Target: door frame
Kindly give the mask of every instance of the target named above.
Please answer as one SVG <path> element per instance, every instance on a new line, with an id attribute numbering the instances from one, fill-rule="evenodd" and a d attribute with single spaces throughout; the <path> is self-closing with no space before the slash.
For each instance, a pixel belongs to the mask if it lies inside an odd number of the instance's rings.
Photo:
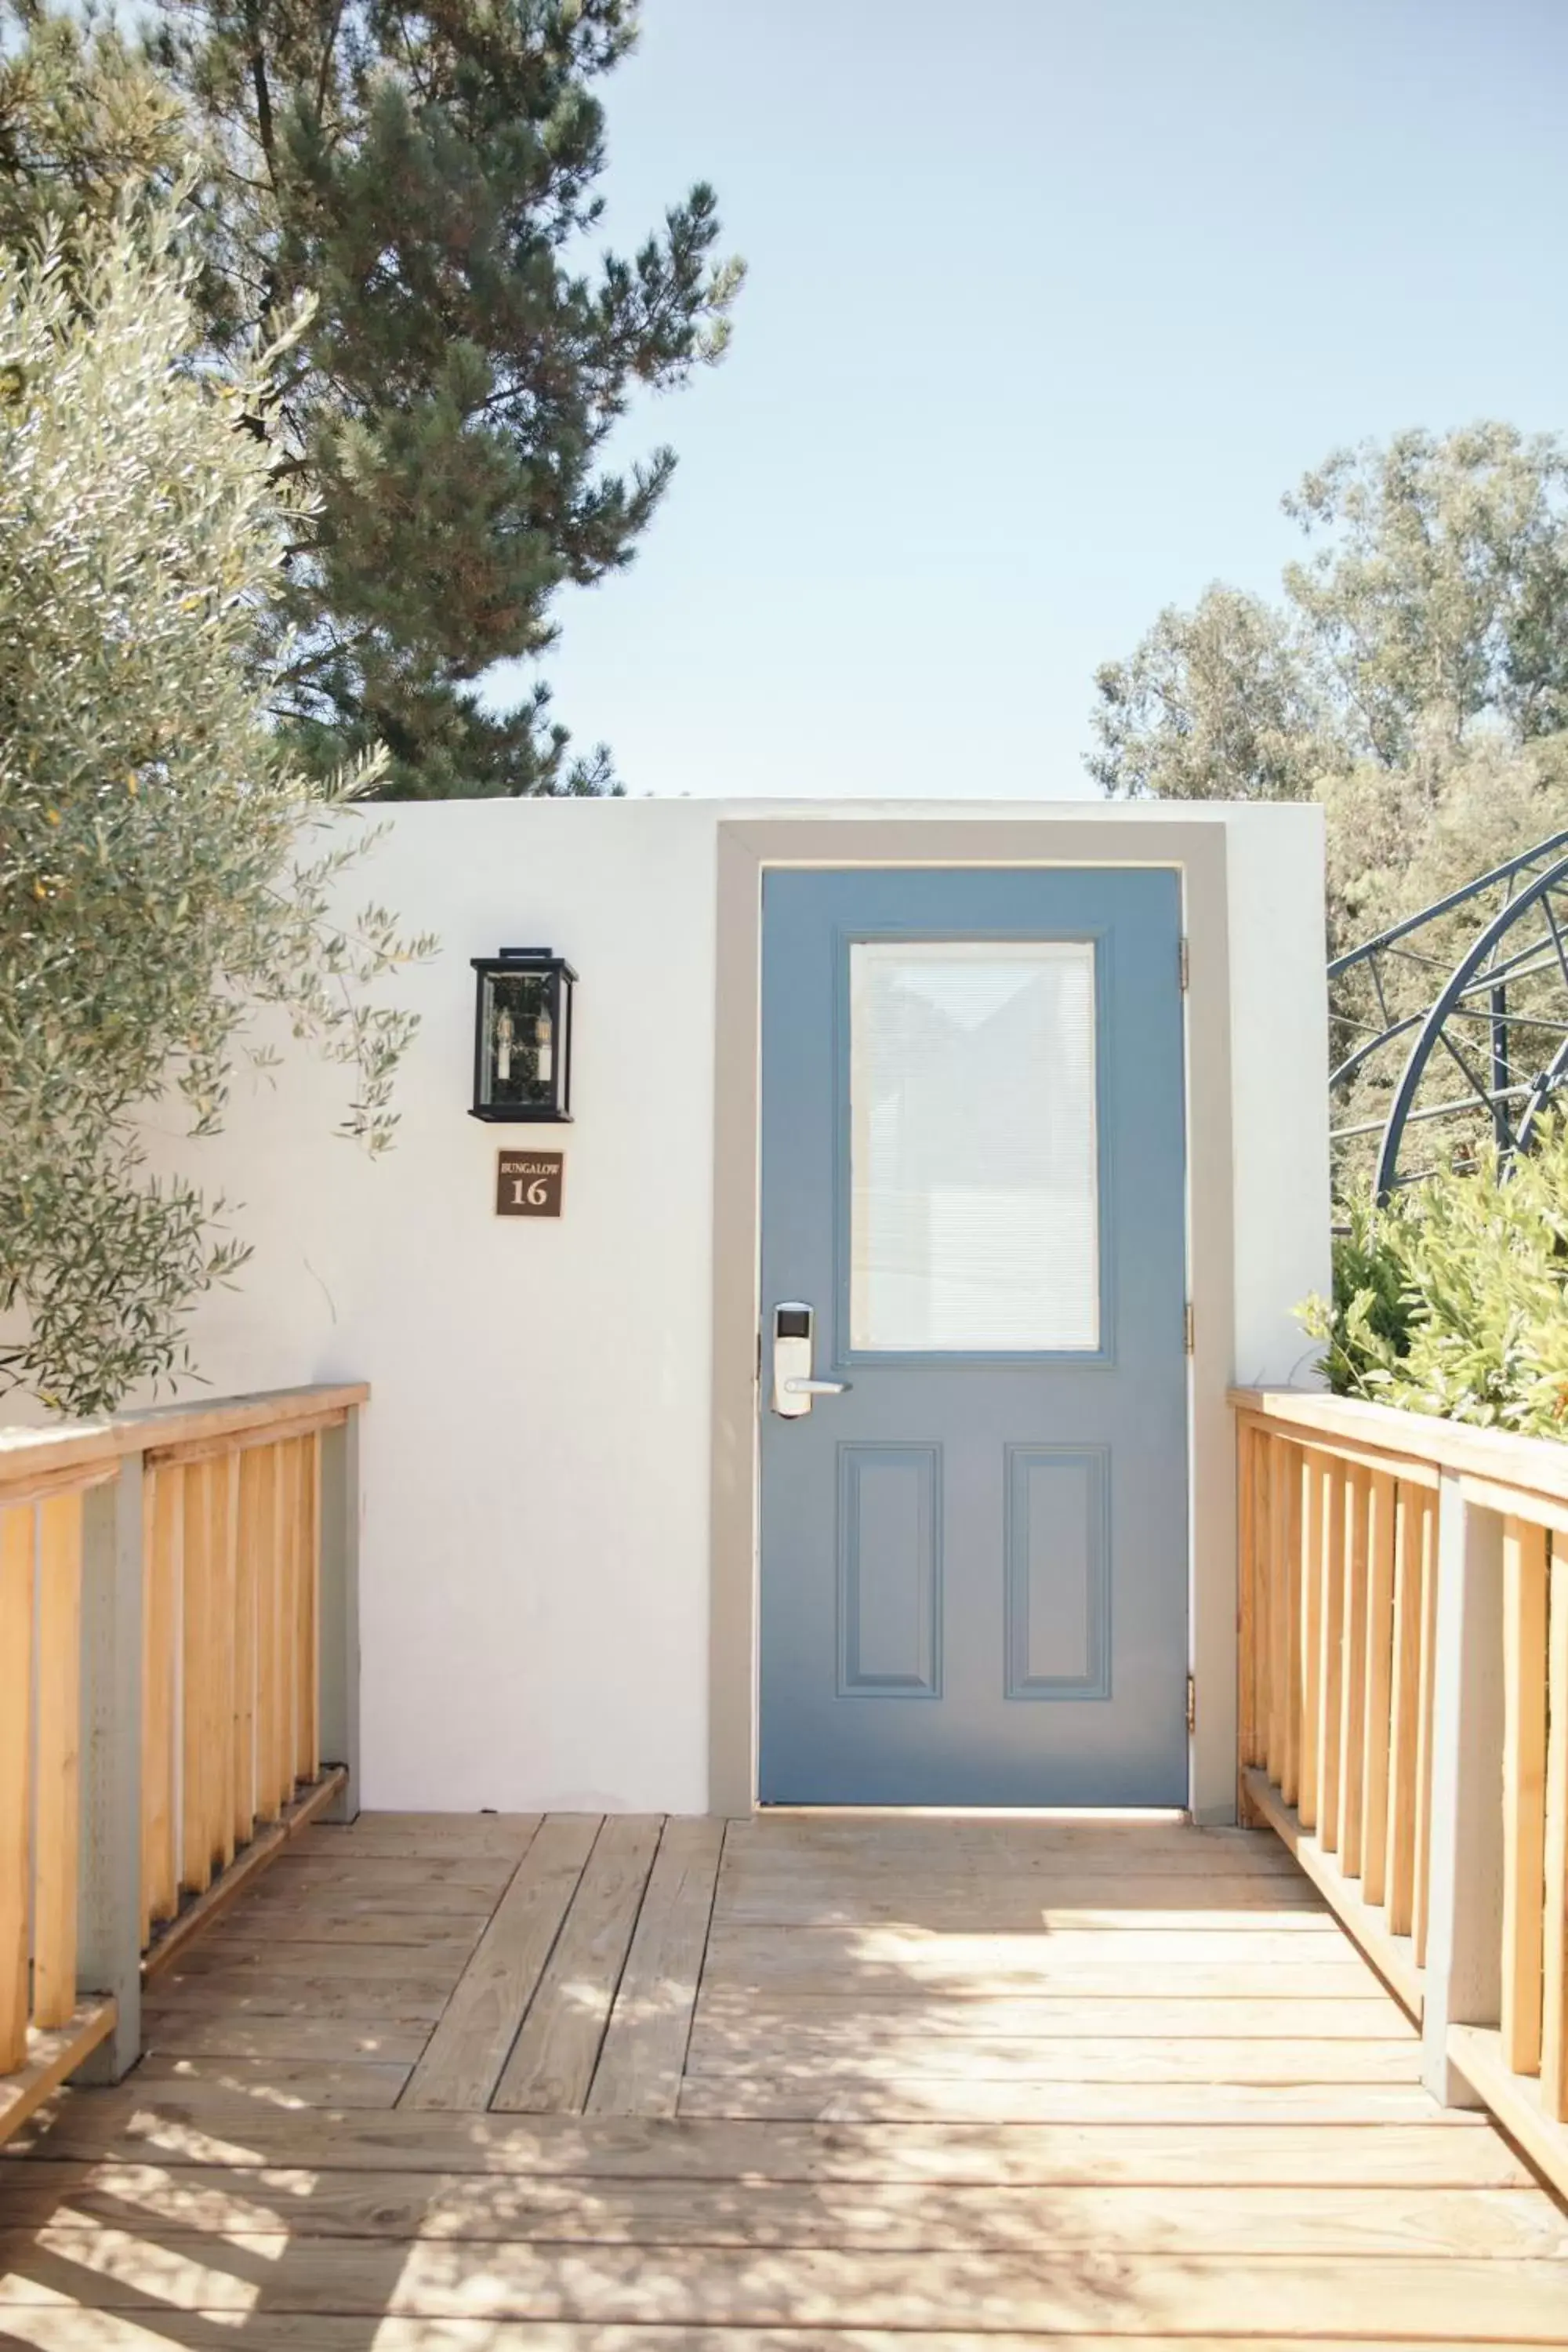
<path id="1" fill-rule="evenodd" d="M 742 1816 L 756 1809 L 758 1780 L 760 1504 L 759 1345 L 762 884 L 768 867 L 1151 867 L 1176 870 L 1181 884 L 1183 933 L 1192 943 L 1184 1009 L 1188 1289 L 1194 1314 L 1194 1345 L 1188 1366 L 1188 1623 L 1197 1714 L 1189 1749 L 1189 1804 L 1194 1820 L 1212 1824 L 1236 1819 L 1237 1604 L 1234 1440 L 1226 1400 L 1234 1344 L 1234 1238 L 1226 841 L 1223 818 L 1177 823 L 1127 817 L 823 817 L 809 815 L 720 821 L 717 852 L 709 1740 L 710 1811 Z"/>

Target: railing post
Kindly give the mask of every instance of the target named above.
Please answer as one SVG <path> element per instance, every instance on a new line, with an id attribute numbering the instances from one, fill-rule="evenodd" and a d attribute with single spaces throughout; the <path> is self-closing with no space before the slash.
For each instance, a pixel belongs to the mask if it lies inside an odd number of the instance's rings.
<path id="1" fill-rule="evenodd" d="M 1501 1525 L 1496 1515 L 1468 1504 L 1456 1473 L 1443 1472 L 1438 1509 L 1430 1834 L 1430 1903 L 1423 2014 L 1424 2078 L 1432 2095 L 1449 2106 L 1484 2105 L 1449 2060 L 1447 2043 L 1450 2025 L 1496 2026 L 1500 2020 L 1503 1860 L 1500 1785 L 1504 1722 Z"/>
<path id="2" fill-rule="evenodd" d="M 81 1990 L 113 1995 L 117 2004 L 116 2027 L 78 2071 L 79 2082 L 115 2082 L 126 2074 L 141 2055 L 141 1921 L 143 1477 L 141 1455 L 129 1454 L 112 1480 L 90 1489 L 83 1500 L 81 1738 L 78 1981 Z"/>
<path id="3" fill-rule="evenodd" d="M 342 1423 L 322 1432 L 321 1442 L 320 1646 L 321 1755 L 323 1766 L 340 1764 L 347 1767 L 348 1781 L 323 1818 L 340 1822 L 353 1821 L 360 1810 L 360 1688 L 359 1552 L 361 1507 L 359 1412 L 352 1407 Z"/>

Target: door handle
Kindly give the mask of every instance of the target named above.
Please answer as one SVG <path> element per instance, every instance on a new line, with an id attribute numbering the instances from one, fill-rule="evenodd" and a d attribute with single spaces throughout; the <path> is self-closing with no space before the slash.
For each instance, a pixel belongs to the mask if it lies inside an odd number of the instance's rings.
<path id="1" fill-rule="evenodd" d="M 783 1301 L 773 1307 L 772 1409 L 782 1418 L 799 1418 L 811 1412 L 813 1397 L 843 1394 L 851 1384 L 842 1381 L 819 1380 L 812 1376 L 815 1316 L 812 1307 L 803 1301 Z"/>

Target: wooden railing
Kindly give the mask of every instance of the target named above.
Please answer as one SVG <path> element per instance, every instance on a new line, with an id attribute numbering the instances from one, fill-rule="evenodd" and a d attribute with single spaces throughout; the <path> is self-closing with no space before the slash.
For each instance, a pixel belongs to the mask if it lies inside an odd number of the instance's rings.
<path id="1" fill-rule="evenodd" d="M 140 1981 L 304 1819 L 346 1793 L 358 1742 L 353 1568 L 357 1515 L 356 1415 L 369 1391 L 360 1385 L 298 1390 L 42 1431 L 0 1431 L 0 2138 L 94 2052 L 97 2071 L 115 2078 L 140 2053 Z"/>
<path id="2" fill-rule="evenodd" d="M 78 2009 L 81 1585 L 83 1498 L 87 1485 L 113 1475 L 110 1469 L 34 1480 L 7 1491 L 0 1517 L 0 2080 L 34 2062 L 94 2047 L 110 2022 L 96 2004 Z"/>
<path id="3" fill-rule="evenodd" d="M 1568 1445 L 1458 1424 L 1316 1392 L 1237 1391 L 1238 1446 L 1240 1801 L 1244 1818 L 1268 1823 L 1284 1840 L 1424 2028 L 1426 2080 L 1443 2099 L 1489 2105 L 1560 2184 L 1568 2185 Z"/>

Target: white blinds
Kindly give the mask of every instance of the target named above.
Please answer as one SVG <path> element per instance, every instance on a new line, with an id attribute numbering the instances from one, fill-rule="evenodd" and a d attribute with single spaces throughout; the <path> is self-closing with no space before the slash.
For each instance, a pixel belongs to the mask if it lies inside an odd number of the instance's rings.
<path id="1" fill-rule="evenodd" d="M 1086 941 L 857 942 L 851 945 L 851 1345 L 858 1350 L 1074 1350 L 1099 1346 L 1098 1152 L 1095 1100 L 1095 947 Z"/>

